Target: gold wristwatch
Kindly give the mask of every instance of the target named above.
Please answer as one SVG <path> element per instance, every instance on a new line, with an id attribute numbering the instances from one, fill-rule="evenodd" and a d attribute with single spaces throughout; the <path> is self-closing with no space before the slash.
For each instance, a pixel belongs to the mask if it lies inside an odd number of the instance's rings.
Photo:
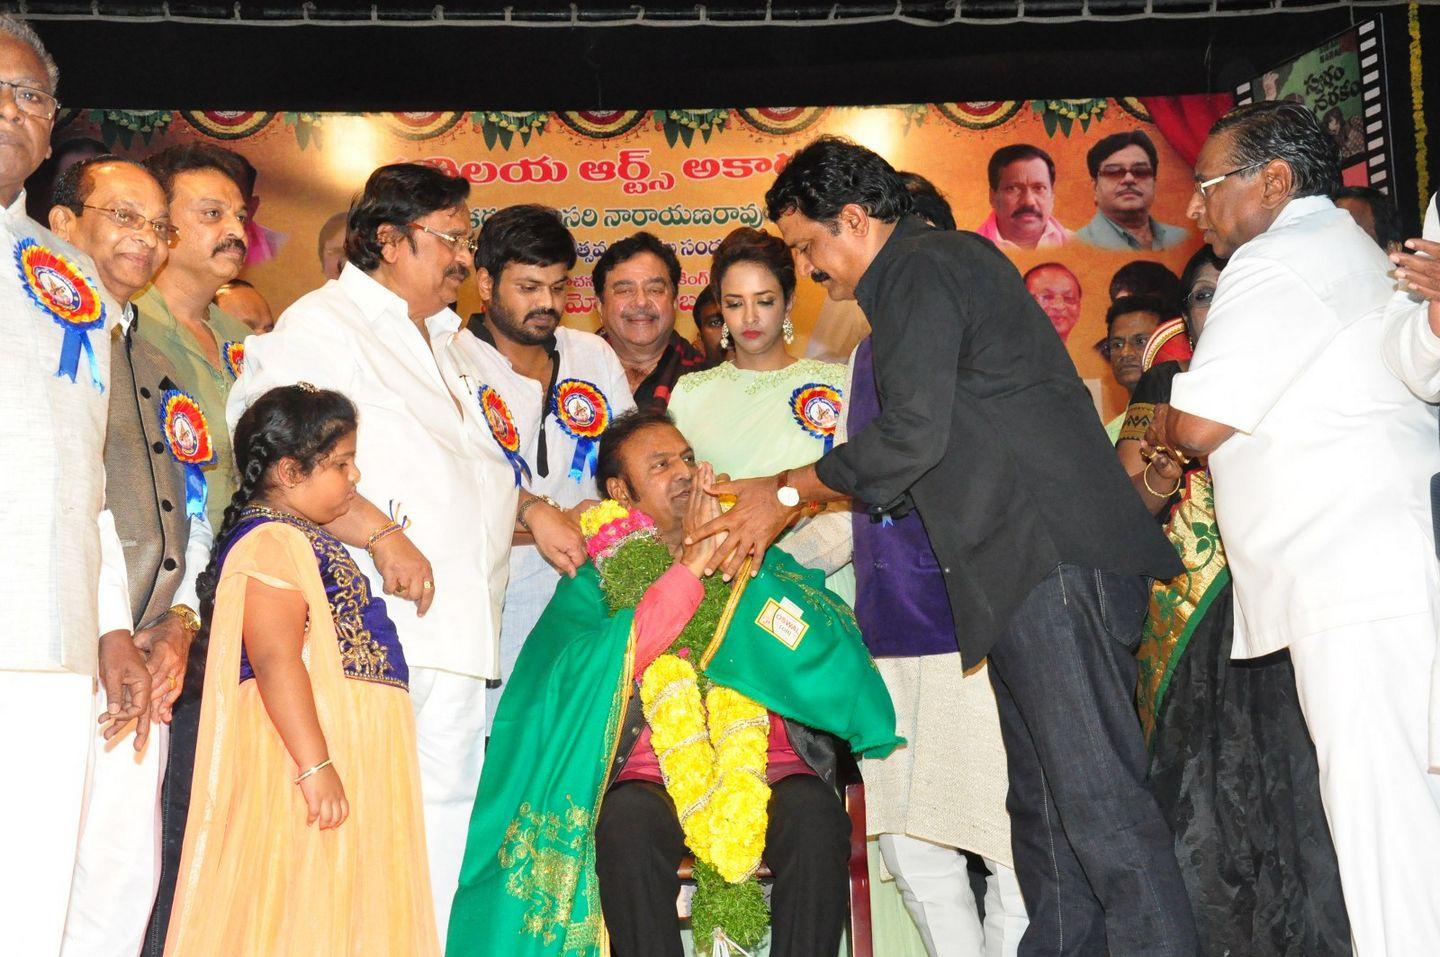
<path id="1" fill-rule="evenodd" d="M 520 505 L 517 514 L 517 523 L 528 533 L 532 533 L 526 518 L 526 514 L 530 508 L 542 502 L 560 511 L 564 511 L 557 501 L 547 495 L 536 495 Z"/>
<path id="2" fill-rule="evenodd" d="M 184 604 L 175 604 L 169 608 L 169 613 L 178 618 L 186 629 L 192 636 L 198 633 L 201 627 L 201 621 L 196 611 Z"/>

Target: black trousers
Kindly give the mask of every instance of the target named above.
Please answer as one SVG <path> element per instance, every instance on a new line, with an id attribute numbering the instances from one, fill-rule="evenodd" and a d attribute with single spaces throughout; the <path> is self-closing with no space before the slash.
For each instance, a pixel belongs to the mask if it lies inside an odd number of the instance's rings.
<path id="1" fill-rule="evenodd" d="M 596 828 L 596 864 L 602 908 L 614 957 L 680 957 L 683 951 L 675 907 L 680 885 L 676 870 L 687 851 L 672 800 L 660 785 L 632 780 L 614 785 L 604 797 Z M 817 777 L 797 774 L 772 784 L 764 860 L 775 876 L 772 898 L 772 957 L 833 957 L 838 952 L 848 903 L 849 819 L 836 792 Z"/>
<path id="2" fill-rule="evenodd" d="M 1146 584 L 1138 579 L 1062 564 L 1034 588 L 988 656 L 1010 771 L 1008 807 L 1015 867 L 1031 922 L 1017 950 L 1021 957 L 1194 957 L 1198 952 L 1195 926 L 1169 830 L 1146 780 L 1148 757 L 1134 704 L 1138 665 L 1134 656 L 1148 600 Z"/>
<path id="3" fill-rule="evenodd" d="M 184 688 L 173 709 L 167 757 L 167 766 L 161 789 L 161 864 L 159 888 L 147 930 L 142 957 L 162 957 L 170 918 L 188 815 L 201 708 L 201 700 L 208 644 L 197 641 L 191 650 L 187 664 Z"/>

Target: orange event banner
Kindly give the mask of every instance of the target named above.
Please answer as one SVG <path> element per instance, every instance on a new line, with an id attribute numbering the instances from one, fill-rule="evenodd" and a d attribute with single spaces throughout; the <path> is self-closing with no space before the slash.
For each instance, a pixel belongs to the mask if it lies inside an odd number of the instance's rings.
<path id="1" fill-rule="evenodd" d="M 373 167 L 395 161 L 424 161 L 471 181 L 472 219 L 478 227 L 492 211 L 514 203 L 537 202 L 556 207 L 576 237 L 581 258 L 573 274 L 567 323 L 592 329 L 599 325 L 589 271 L 609 243 L 644 228 L 674 246 L 682 261 L 681 332 L 692 332 L 687 311 L 708 280 L 711 256 L 722 237 L 739 225 L 767 228 L 762 196 L 788 157 L 821 133 L 844 135 L 881 153 L 897 168 L 922 173 L 946 195 L 961 229 L 976 229 L 991 212 L 986 163 L 997 148 L 1023 142 L 1046 150 L 1056 165 L 1054 216 L 1068 229 L 1080 229 L 1095 215 L 1094 187 L 1086 165 L 1086 151 L 1105 135 L 1139 129 L 1148 133 L 1159 155 L 1152 217 L 1190 231 L 1185 241 L 1163 252 L 1105 251 L 1072 240 L 1057 248 L 1007 251 L 1021 272 L 1043 262 L 1061 262 L 1078 277 L 1082 290 L 1080 318 L 1066 343 L 1079 371 L 1090 383 L 1107 418 L 1122 409 L 1125 399 L 1094 346 L 1103 336 L 1110 280 L 1118 268 L 1135 259 L 1159 260 L 1177 273 L 1201 242 L 1185 212 L 1193 187 L 1192 171 L 1165 141 L 1138 100 L 1125 98 L 920 104 L 899 106 L 584 112 L 455 112 L 360 114 L 178 111 L 69 111 L 56 131 L 54 142 L 94 136 L 121 153 L 142 156 L 176 142 L 200 139 L 243 153 L 257 169 L 258 222 L 277 234 L 278 252 L 245 272 L 277 311 L 322 282 L 316 244 L 319 227 L 334 213 L 345 210 Z M 807 336 L 824 298 L 819 287 L 802 277 L 794 315 L 800 333 Z M 462 314 L 477 308 L 473 288 L 460 299 Z"/>

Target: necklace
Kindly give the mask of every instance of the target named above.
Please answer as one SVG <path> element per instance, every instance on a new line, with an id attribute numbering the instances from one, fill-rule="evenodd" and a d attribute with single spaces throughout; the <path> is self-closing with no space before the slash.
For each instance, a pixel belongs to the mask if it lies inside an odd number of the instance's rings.
<path id="1" fill-rule="evenodd" d="M 281 520 L 294 521 L 315 528 L 320 528 L 315 523 L 295 513 L 262 505 L 250 504 L 244 510 L 245 515 L 261 515 Z"/>

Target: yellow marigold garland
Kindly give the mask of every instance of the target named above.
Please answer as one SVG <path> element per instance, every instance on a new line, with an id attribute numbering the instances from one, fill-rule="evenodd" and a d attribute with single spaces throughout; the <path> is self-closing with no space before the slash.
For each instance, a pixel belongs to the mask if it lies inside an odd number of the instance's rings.
<path id="1" fill-rule="evenodd" d="M 1422 65 L 1421 30 L 1419 20 L 1419 3 L 1410 3 L 1407 18 L 1409 41 L 1412 116 L 1416 143 L 1417 179 L 1422 222 L 1427 208 L 1430 190 L 1428 162 L 1428 131 L 1424 107 L 1424 87 Z"/>
<path id="2" fill-rule="evenodd" d="M 698 954 L 707 954 L 724 941 L 750 948 L 759 943 L 768 924 L 768 910 L 755 877 L 764 849 L 770 791 L 766 778 L 770 721 L 768 710 L 738 692 L 712 683 L 675 651 L 686 649 L 693 658 L 708 644 L 730 589 L 717 578 L 707 579 L 701 607 L 667 652 L 653 661 L 640 678 L 640 697 L 667 792 L 674 801 L 688 848 L 695 854 L 697 887 L 692 913 Z M 671 561 L 648 518 L 609 499 L 583 513 L 580 524 L 612 610 L 632 606 Z"/>

